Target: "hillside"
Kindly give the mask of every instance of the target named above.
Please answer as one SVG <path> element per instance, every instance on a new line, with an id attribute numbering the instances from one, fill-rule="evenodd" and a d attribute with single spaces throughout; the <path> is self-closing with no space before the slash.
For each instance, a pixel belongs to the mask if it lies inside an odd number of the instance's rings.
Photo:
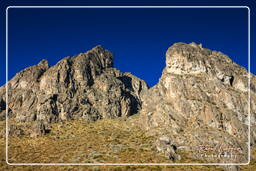
<path id="1" fill-rule="evenodd" d="M 50 163 L 54 162 L 59 163 L 227 163 L 247 163 L 248 159 L 249 121 L 251 126 L 250 147 L 254 147 L 256 139 L 255 127 L 256 123 L 256 77 L 245 69 L 234 62 L 225 54 L 205 48 L 195 43 L 175 43 L 166 51 L 166 65 L 157 84 L 151 88 L 147 86 L 146 82 L 130 73 L 124 73 L 113 67 L 113 54 L 101 46 L 97 46 L 89 51 L 69 57 L 65 57 L 53 66 L 49 66 L 47 61 L 43 60 L 36 65 L 27 68 L 16 74 L 8 83 L 0 88 L 0 120 L 3 128 L 7 113 L 8 117 L 9 162 L 14 163 L 39 162 Z M 206 170 L 216 169 L 235 170 L 240 169 L 236 166 L 228 167 L 188 166 L 192 169 L 200 168 Z M 8 102 L 5 96 L 7 85 L 8 87 Z M 6 135 L 2 127 L 1 137 Z M 152 167 L 162 169 L 159 165 Z M 241 167 L 249 169 L 254 166 Z"/>

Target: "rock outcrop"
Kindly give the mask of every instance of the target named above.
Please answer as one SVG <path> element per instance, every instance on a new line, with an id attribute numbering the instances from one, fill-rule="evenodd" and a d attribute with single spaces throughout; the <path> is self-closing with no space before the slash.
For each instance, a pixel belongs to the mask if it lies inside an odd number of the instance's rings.
<path id="1" fill-rule="evenodd" d="M 10 118 L 13 118 L 17 121 L 40 121 L 48 123 L 69 120 L 77 120 L 94 121 L 103 118 L 110 118 L 134 115 L 141 107 L 141 101 L 140 96 L 141 92 L 148 89 L 147 84 L 143 81 L 129 73 L 123 73 L 113 67 L 113 55 L 108 51 L 99 46 L 97 46 L 90 51 L 71 57 L 64 58 L 55 65 L 50 67 L 47 61 L 43 60 L 38 64 L 25 69 L 17 74 L 8 83 L 8 113 Z M 6 98 L 5 100 L 6 86 L 0 87 L 0 118 L 4 120 L 6 111 Z"/>
<path id="2" fill-rule="evenodd" d="M 25 124 L 21 123 L 13 123 L 8 125 L 8 135 L 11 137 L 28 136 L 32 137 L 36 137 L 44 135 L 50 132 L 50 125 L 41 121 L 36 121 L 34 122 L 26 122 Z M 2 133 L 3 138 L 5 135 L 5 133 Z"/>
<path id="3" fill-rule="evenodd" d="M 164 135 L 170 138 L 173 144 L 184 147 L 185 151 L 191 154 L 200 154 L 197 150 L 201 147 L 215 148 L 221 144 L 225 150 L 221 150 L 229 154 L 237 154 L 236 158 L 209 158 L 215 161 L 228 162 L 247 162 L 248 145 L 248 137 L 249 111 L 251 114 L 251 124 L 253 129 L 251 131 L 251 143 L 255 143 L 255 136 L 256 96 L 255 86 L 256 88 L 256 78 L 245 69 L 235 63 L 227 56 L 219 52 L 212 51 L 194 43 L 189 44 L 183 43 L 176 43 L 167 50 L 166 55 L 166 65 L 158 84 L 148 90 L 142 97 L 143 104 L 140 114 L 142 124 L 150 133 L 155 134 Z M 212 153 L 216 154 L 213 149 L 204 153 Z M 249 104 L 249 88 L 250 90 L 250 107 Z M 250 84 L 247 82 L 250 75 Z"/>

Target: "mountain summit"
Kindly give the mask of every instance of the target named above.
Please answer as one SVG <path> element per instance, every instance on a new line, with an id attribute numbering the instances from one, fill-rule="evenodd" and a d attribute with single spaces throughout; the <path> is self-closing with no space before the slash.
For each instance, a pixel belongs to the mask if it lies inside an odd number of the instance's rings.
<path id="1" fill-rule="evenodd" d="M 99 46 L 97 46 L 87 52 L 74 56 L 64 58 L 55 65 L 50 67 L 48 66 L 48 62 L 45 60 L 34 66 L 27 68 L 20 72 L 13 78 L 9 81 L 8 85 L 9 117 L 19 121 L 34 121 L 55 122 L 67 120 L 77 120 L 94 121 L 103 118 L 111 118 L 123 116 L 129 116 L 136 113 L 141 107 L 140 93 L 148 88 L 145 82 L 129 73 L 123 73 L 113 67 L 113 55 L 108 51 Z M 1 87 L 0 91 L 1 97 L 1 103 L 5 105 L 5 88 Z M 5 117 L 4 106 L 1 109 L 1 118 Z"/>
<path id="2" fill-rule="evenodd" d="M 224 151 L 228 153 L 236 154 L 240 157 L 234 158 L 226 158 L 226 162 L 247 162 L 249 114 L 251 114 L 251 125 L 253 129 L 251 131 L 251 143 L 255 143 L 255 130 L 256 98 L 255 93 L 256 79 L 252 74 L 248 74 L 246 70 L 232 61 L 229 57 L 220 52 L 212 51 L 194 43 L 187 44 L 185 43 L 176 43 L 166 51 L 166 66 L 157 85 L 148 90 L 146 94 L 142 97 L 143 105 L 140 113 L 141 123 L 148 131 L 154 134 L 163 135 L 169 137 L 175 146 L 183 146 L 187 148 L 187 152 L 197 154 L 200 146 L 215 148 L 221 144 L 227 148 L 231 148 L 240 147 L 239 151 L 234 152 L 229 150 Z M 215 161 L 223 161 L 223 158 L 216 157 Z M 251 96 L 249 105 L 249 90 Z M 249 76 L 251 79 L 249 85 Z"/>

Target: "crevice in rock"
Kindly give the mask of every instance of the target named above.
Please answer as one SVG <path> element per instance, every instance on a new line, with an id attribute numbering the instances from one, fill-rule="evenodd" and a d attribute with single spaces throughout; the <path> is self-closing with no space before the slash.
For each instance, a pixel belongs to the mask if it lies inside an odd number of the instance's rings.
<path id="1" fill-rule="evenodd" d="M 230 81 L 230 85 L 233 86 L 234 78 L 234 76 L 231 76 Z"/>

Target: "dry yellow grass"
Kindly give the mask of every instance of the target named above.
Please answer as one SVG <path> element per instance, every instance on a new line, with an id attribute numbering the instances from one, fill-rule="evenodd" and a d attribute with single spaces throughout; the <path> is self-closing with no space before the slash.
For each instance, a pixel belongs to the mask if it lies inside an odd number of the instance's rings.
<path id="1" fill-rule="evenodd" d="M 128 119 L 123 118 L 98 120 L 94 123 L 85 123 L 81 121 L 71 121 L 63 123 L 52 124 L 52 131 L 48 134 L 44 136 L 35 138 L 23 137 L 9 138 L 9 162 L 22 163 L 33 163 L 37 162 L 42 163 L 91 163 L 95 162 L 114 163 L 162 163 L 160 162 L 170 163 L 171 161 L 160 155 L 151 144 L 155 141 L 155 137 L 145 135 L 144 131 L 133 124 L 131 120 L 138 116 L 134 116 Z M 124 170 L 176 170 L 180 171 L 184 170 L 222 170 L 221 168 L 214 166 L 8 166 L 5 162 L 5 143 L 3 137 L 0 140 L 0 146 L 2 150 L 0 158 L 0 170 L 117 170 L 115 171 Z M 256 162 L 252 161 L 252 165 L 242 167 L 242 170 L 256 170 Z M 183 158 L 180 162 L 203 162 L 187 158 Z M 1 131 L 4 128 L 4 122 L 0 122 Z"/>

